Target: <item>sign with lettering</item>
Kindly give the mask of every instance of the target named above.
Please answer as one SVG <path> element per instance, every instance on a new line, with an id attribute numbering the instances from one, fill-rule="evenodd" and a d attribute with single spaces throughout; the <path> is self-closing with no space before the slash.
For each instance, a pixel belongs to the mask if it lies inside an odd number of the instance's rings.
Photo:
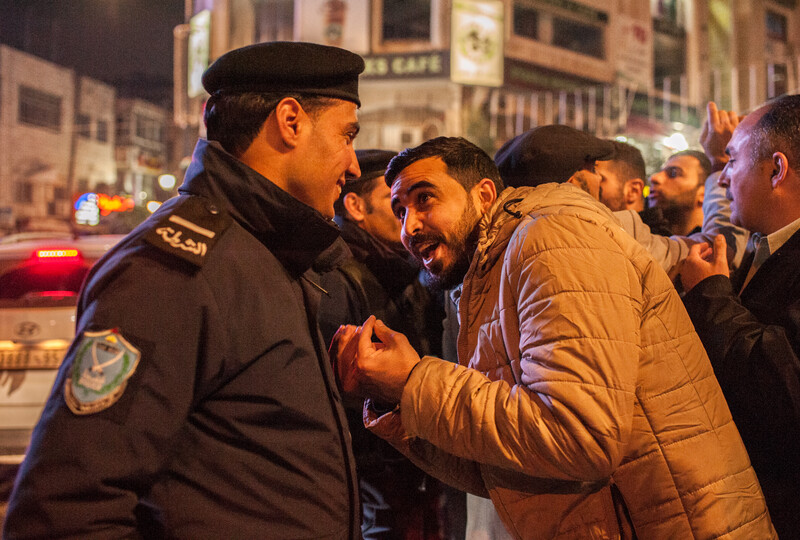
<path id="1" fill-rule="evenodd" d="M 434 52 L 414 53 L 394 55 L 365 56 L 365 69 L 360 79 L 409 78 L 430 78 L 447 77 L 449 73 L 449 57 L 445 52 L 439 51 Z"/>
<path id="2" fill-rule="evenodd" d="M 454 0 L 452 11 L 451 44 L 451 79 L 458 83 L 486 86 L 502 86 L 504 74 L 503 67 L 504 62 L 503 39 L 503 2 L 499 0 Z"/>
<path id="3" fill-rule="evenodd" d="M 204 89 L 202 85 L 201 78 L 203 73 L 209 64 L 210 29 L 211 19 L 211 12 L 208 10 L 203 10 L 193 16 L 190 20 L 190 28 L 188 48 L 188 82 L 187 93 L 189 97 L 196 97 L 204 94 Z"/>

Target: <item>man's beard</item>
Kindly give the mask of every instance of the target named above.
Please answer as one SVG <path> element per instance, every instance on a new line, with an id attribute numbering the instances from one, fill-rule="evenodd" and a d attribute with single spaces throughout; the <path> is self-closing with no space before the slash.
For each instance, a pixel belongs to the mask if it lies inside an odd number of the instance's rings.
<path id="1" fill-rule="evenodd" d="M 681 193 L 673 198 L 669 199 L 660 199 L 657 206 L 661 211 L 664 218 L 672 227 L 685 223 L 690 212 L 693 210 L 699 185 L 697 189 Z"/>
<path id="2" fill-rule="evenodd" d="M 435 290 L 446 290 L 451 289 L 461 283 L 468 270 L 476 248 L 479 234 L 478 219 L 477 213 L 473 205 L 468 203 L 457 223 L 452 234 L 445 235 L 440 233 L 422 234 L 416 235 L 410 239 L 408 248 L 417 259 L 423 262 L 416 249 L 417 245 L 426 243 L 435 242 L 448 248 L 453 256 L 453 262 L 446 268 L 442 261 L 437 261 L 432 267 L 427 269 L 432 278 L 428 284 Z"/>

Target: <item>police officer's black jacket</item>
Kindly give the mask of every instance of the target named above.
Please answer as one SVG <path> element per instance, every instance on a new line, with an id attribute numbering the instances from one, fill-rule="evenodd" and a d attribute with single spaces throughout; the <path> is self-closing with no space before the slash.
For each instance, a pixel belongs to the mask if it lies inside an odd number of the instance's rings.
<path id="1" fill-rule="evenodd" d="M 339 234 L 331 222 L 222 150 L 217 144 L 199 141 L 179 197 L 173 198 L 111 251 L 90 273 L 80 300 L 76 342 L 71 346 L 33 439 L 10 503 L 6 538 L 59 537 L 102 538 L 139 536 L 193 538 L 359 538 L 359 522 L 355 471 L 345 416 L 315 318 L 320 294 L 312 266 L 326 255 Z M 65 390 L 83 331 L 115 329 L 142 353 L 137 367 L 118 401 L 101 411 L 78 415 L 65 405 Z"/>

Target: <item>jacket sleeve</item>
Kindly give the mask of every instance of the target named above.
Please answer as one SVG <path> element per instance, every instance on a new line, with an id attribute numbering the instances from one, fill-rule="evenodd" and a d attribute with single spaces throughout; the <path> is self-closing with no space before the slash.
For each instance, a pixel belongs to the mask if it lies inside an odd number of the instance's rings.
<path id="1" fill-rule="evenodd" d="M 750 232 L 731 223 L 730 200 L 727 199 L 726 190 L 717 184 L 718 173 L 713 173 L 706 181 L 703 208 L 704 219 L 701 232 L 695 233 L 688 236 L 664 236 L 653 234 L 648 226 L 641 219 L 638 213 L 632 210 L 624 210 L 613 213 L 625 231 L 636 239 L 653 257 L 672 279 L 676 276 L 680 268 L 680 264 L 687 256 L 690 248 L 693 244 L 705 242 L 712 244 L 715 236 L 720 233 L 725 237 L 729 248 L 728 257 L 729 265 L 732 270 L 739 267 L 743 258 Z"/>
<path id="2" fill-rule="evenodd" d="M 461 458 L 442 451 L 425 440 L 408 436 L 402 425 L 401 414 L 398 410 L 383 414 L 377 414 L 371 405 L 371 400 L 367 399 L 364 404 L 364 425 L 373 433 L 384 439 L 407 457 L 413 463 L 422 470 L 453 487 L 462 491 L 486 498 L 490 498 L 481 476 L 477 462 Z M 430 360 L 434 361 L 438 360 L 431 357 L 425 357 L 423 361 Z"/>
<path id="3" fill-rule="evenodd" d="M 207 323 L 203 315 L 209 308 L 203 305 L 204 292 L 189 284 L 198 282 L 179 272 L 172 272 L 152 263 L 121 270 L 95 297 L 89 296 L 84 303 L 77 335 L 62 365 L 40 421 L 35 429 L 30 447 L 11 497 L 5 527 L 5 538 L 127 538 L 137 536 L 135 508 L 175 449 L 178 435 L 189 413 L 198 371 L 198 357 L 211 340 L 201 330 Z M 119 399 L 103 410 L 83 415 L 74 414 L 65 402 L 64 388 L 78 354 L 76 346 L 84 330 L 99 330 L 114 329 L 140 351 L 139 362 Z"/>
<path id="4" fill-rule="evenodd" d="M 680 263 L 685 259 L 689 252 L 689 247 L 697 241 L 691 237 L 672 236 L 668 237 L 652 233 L 648 225 L 644 223 L 638 213 L 632 210 L 614 211 L 615 216 L 624 230 L 629 234 L 647 250 L 665 272 L 672 276 L 676 273 Z"/>
<path id="5" fill-rule="evenodd" d="M 800 434 L 800 360 L 797 348 L 800 343 L 800 300 L 791 304 L 782 318 L 783 325 L 762 323 L 743 305 L 733 289 L 729 278 L 718 275 L 706 278 L 685 295 L 684 304 L 712 362 L 715 374 L 722 388 L 735 419 L 745 438 L 748 430 L 755 425 L 760 433 L 767 433 L 797 441 Z"/>
<path id="6" fill-rule="evenodd" d="M 418 436 L 456 456 L 538 477 L 589 483 L 608 478 L 620 462 L 632 426 L 639 355 L 640 298 L 632 298 L 632 291 L 642 291 L 640 279 L 623 251 L 604 227 L 573 217 L 554 215 L 520 224 L 505 252 L 498 303 L 492 311 L 496 321 L 479 321 L 480 326 L 461 328 L 469 334 L 473 365 L 485 359 L 498 363 L 509 355 L 516 384 L 490 380 L 477 370 L 426 359 L 412 371 L 401 400 L 402 422 L 409 435 Z M 486 301 L 477 291 L 471 307 L 468 274 L 461 301 L 462 324 L 470 320 L 469 311 Z"/>

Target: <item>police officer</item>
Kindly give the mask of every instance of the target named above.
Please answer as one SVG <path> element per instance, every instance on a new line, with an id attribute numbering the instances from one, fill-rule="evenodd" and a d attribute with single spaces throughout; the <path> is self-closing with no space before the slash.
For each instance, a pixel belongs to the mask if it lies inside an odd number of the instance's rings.
<path id="1" fill-rule="evenodd" d="M 360 536 L 356 479 L 346 420 L 315 317 L 320 294 L 316 273 L 338 236 L 332 209 L 347 175 L 360 174 L 352 143 L 357 133 L 358 77 L 365 67 L 361 57 L 341 49 L 306 43 L 275 42 L 250 46 L 224 54 L 204 74 L 203 83 L 210 96 L 205 112 L 208 140 L 199 140 L 179 194 L 124 239 L 89 275 L 79 302 L 77 332 L 33 438 L 12 495 L 4 531 L 6 538 L 44 537 L 319 538 L 356 538 Z"/>

